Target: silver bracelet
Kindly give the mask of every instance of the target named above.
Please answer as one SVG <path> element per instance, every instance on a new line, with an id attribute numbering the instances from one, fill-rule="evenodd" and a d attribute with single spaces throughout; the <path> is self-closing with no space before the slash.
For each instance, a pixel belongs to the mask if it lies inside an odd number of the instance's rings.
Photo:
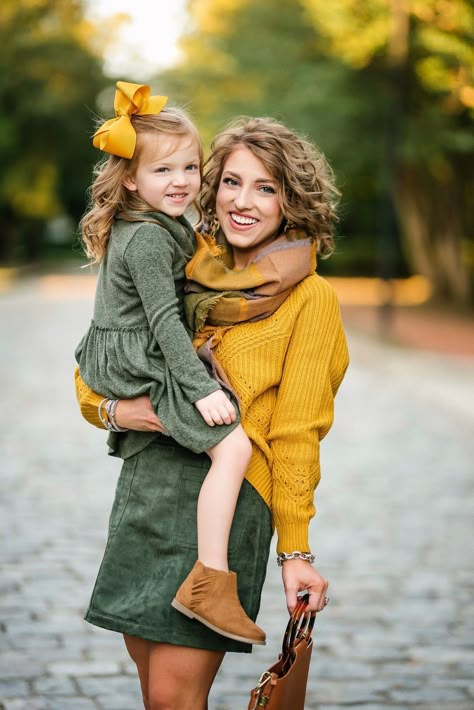
<path id="1" fill-rule="evenodd" d="M 278 566 L 282 566 L 283 562 L 287 560 L 296 559 L 302 559 L 312 564 L 315 560 L 315 555 L 309 552 L 292 551 L 294 552 L 288 553 L 282 552 L 277 555 L 277 562 Z"/>
<path id="2" fill-rule="evenodd" d="M 106 397 L 100 401 L 100 402 L 98 406 L 98 414 L 99 418 L 103 425 L 105 429 L 109 429 L 109 423 L 107 419 L 103 416 L 102 412 L 102 408 L 104 404 L 108 401 Z"/>
<path id="3" fill-rule="evenodd" d="M 117 423 L 115 418 L 116 408 L 118 404 L 119 400 L 112 399 L 108 399 L 105 405 L 105 408 L 109 418 L 110 430 L 116 432 L 125 432 L 129 430 L 126 428 L 119 427 Z"/>
<path id="4" fill-rule="evenodd" d="M 117 405 L 119 400 L 115 400 L 107 398 L 103 398 L 98 406 L 98 415 L 103 425 L 108 431 L 117 432 L 123 432 L 128 431 L 128 429 L 122 428 L 117 425 L 115 418 L 115 413 Z M 104 406 L 107 417 L 103 416 L 102 409 Z"/>

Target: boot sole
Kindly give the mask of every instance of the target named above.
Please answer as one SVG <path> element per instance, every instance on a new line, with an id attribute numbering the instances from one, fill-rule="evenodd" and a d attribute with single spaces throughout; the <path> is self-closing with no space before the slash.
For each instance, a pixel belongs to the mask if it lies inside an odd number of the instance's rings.
<path id="1" fill-rule="evenodd" d="M 213 631 L 223 636 L 236 641 L 254 645 L 266 645 L 266 641 L 256 640 L 230 633 L 215 626 L 202 617 L 189 610 L 174 598 L 171 603 L 172 607 L 191 619 L 195 619 Z"/>

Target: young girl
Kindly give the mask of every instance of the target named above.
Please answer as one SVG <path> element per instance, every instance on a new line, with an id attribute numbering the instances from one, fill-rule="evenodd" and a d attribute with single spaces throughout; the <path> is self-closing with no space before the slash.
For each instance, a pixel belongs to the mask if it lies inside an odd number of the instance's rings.
<path id="1" fill-rule="evenodd" d="M 251 454 L 251 444 L 237 420 L 236 410 L 215 379 L 211 377 L 193 349 L 190 334 L 183 323 L 182 304 L 185 277 L 184 268 L 195 251 L 195 234 L 183 213 L 193 205 L 201 186 L 202 149 L 197 129 L 183 111 L 165 107 L 167 97 L 151 96 L 149 86 L 118 82 L 114 105 L 116 117 L 103 124 L 94 135 L 94 145 L 111 155 L 98 165 L 92 189 L 92 207 L 80 222 L 86 252 L 93 263 L 101 263 L 96 292 L 93 319 L 75 354 L 85 384 L 108 397 L 99 407 L 100 416 L 111 431 L 120 431 L 114 420 L 113 400 L 149 394 L 154 410 L 172 438 L 192 451 L 208 453 L 212 463 L 198 498 L 198 560 L 179 590 L 179 599 L 172 602 L 178 610 L 223 635 L 244 643 L 265 644 L 265 633 L 247 616 L 238 599 L 235 575 L 227 569 L 227 547 L 235 505 Z M 124 435 L 120 455 L 126 459 L 147 444 L 142 439 L 128 444 Z"/>

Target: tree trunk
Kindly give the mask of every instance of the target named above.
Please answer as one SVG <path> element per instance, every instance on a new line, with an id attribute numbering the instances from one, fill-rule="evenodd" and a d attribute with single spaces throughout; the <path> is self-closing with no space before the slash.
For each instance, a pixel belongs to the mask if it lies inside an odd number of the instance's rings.
<path id="1" fill-rule="evenodd" d="M 414 272 L 426 276 L 431 282 L 435 298 L 443 302 L 463 307 L 473 306 L 473 276 L 472 269 L 466 259 L 463 259 L 463 241 L 469 232 L 468 217 L 468 206 L 464 204 L 462 187 L 454 174 L 441 181 L 414 168 L 402 167 L 394 197 L 408 260 Z"/>
<path id="2" fill-rule="evenodd" d="M 18 229 L 12 213 L 8 209 L 0 210 L 0 265 L 10 265 L 15 259 L 18 234 Z"/>

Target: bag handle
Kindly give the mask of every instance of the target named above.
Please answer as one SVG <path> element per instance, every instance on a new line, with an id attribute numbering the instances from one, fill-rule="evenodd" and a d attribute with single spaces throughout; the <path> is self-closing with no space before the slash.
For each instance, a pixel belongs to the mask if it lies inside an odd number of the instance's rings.
<path id="1" fill-rule="evenodd" d="M 304 637 L 308 642 L 311 636 L 314 625 L 316 616 L 316 612 L 306 612 L 309 601 L 309 594 L 304 594 L 299 598 L 287 625 L 285 633 L 283 638 L 282 651 L 283 656 L 294 655 L 294 646 Z"/>

